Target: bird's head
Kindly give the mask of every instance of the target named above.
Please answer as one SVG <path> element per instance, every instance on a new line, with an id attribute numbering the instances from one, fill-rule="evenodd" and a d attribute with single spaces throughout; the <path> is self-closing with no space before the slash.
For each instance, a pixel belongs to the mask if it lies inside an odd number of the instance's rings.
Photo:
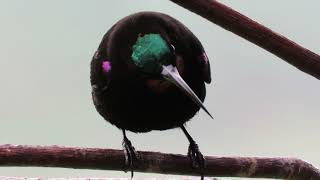
<path id="1" fill-rule="evenodd" d="M 189 86 L 182 78 L 179 73 L 175 65 L 175 50 L 174 46 L 170 44 L 159 34 L 150 34 L 146 34 L 141 37 L 139 36 L 132 48 L 131 60 L 132 59 L 134 63 L 142 72 L 155 75 L 159 75 L 161 76 L 175 85 L 187 95 L 194 102 L 200 107 L 211 117 L 211 115 L 202 103 L 202 102 Z"/>
<path id="2" fill-rule="evenodd" d="M 131 57 L 133 61 L 140 69 L 142 71 L 146 73 L 153 74 L 159 74 L 162 72 L 163 66 L 167 66 L 168 65 L 173 64 L 174 51 L 161 36 L 160 34 L 146 34 L 143 36 L 138 38 L 136 42 L 133 46 L 133 49 Z"/>

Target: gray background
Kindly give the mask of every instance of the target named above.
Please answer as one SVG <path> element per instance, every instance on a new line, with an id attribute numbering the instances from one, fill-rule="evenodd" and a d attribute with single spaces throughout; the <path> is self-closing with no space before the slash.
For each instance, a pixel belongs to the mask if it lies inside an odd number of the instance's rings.
<path id="1" fill-rule="evenodd" d="M 205 155 L 233 156 L 294 157 L 301 158 L 320 167 L 319 120 L 320 84 L 318 80 L 299 71 L 268 52 L 168 1 L 156 0 L 120 0 L 116 1 L 98 0 L 91 1 L 63 0 L 50 1 L 36 0 L 0 0 L 0 80 L 1 84 L 0 103 L 0 144 L 58 145 L 69 146 L 112 148 L 121 148 L 122 137 L 120 131 L 103 120 L 95 110 L 91 100 L 89 78 L 89 65 L 91 58 L 103 35 L 117 20 L 131 13 L 147 10 L 167 13 L 181 21 L 194 32 L 203 43 L 211 62 L 213 83 L 207 86 L 208 93 L 205 105 L 216 118 L 212 121 L 202 110 L 186 127 L 196 140 Z M 319 54 L 320 38 L 319 12 L 320 1 L 315 0 L 306 2 L 287 0 L 252 1 L 224 0 L 222 2 Z M 137 150 L 146 150 L 185 154 L 188 146 L 187 140 L 179 129 L 143 134 L 127 133 Z M 60 177 L 130 177 L 129 173 L 105 171 L 50 168 L 1 168 L 0 175 L 7 176 Z M 134 177 L 177 177 L 154 174 L 136 173 Z"/>

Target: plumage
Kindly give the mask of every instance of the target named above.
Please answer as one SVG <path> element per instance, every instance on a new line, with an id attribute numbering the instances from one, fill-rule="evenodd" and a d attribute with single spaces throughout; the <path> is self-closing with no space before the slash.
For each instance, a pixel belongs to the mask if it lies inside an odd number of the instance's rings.
<path id="1" fill-rule="evenodd" d="M 186 135 L 190 143 L 188 154 L 194 162 L 195 157 L 202 168 L 204 159 L 195 142 L 187 132 L 183 125 L 188 121 L 199 111 L 200 107 L 207 111 L 201 103 L 205 98 L 206 94 L 205 83 L 211 83 L 210 65 L 206 54 L 200 42 L 195 35 L 180 22 L 169 16 L 161 13 L 153 12 L 141 12 L 126 17 L 117 22 L 105 35 L 94 56 L 91 63 L 91 75 L 92 95 L 95 107 L 100 114 L 110 123 L 123 130 L 125 150 L 132 159 L 135 153 L 130 141 L 126 138 L 125 131 L 128 130 L 134 132 L 146 132 L 154 130 L 163 130 L 180 127 Z M 177 75 L 179 76 L 177 80 L 170 81 L 171 72 L 165 66 L 178 70 Z M 184 87 L 183 83 L 179 85 L 179 81 L 183 79 L 188 87 Z M 193 92 L 186 93 L 190 87 Z M 195 93 L 198 98 L 194 98 Z M 180 75 L 183 78 L 179 80 Z M 163 71 L 167 70 L 167 74 Z"/>
<path id="2" fill-rule="evenodd" d="M 184 123 L 192 118 L 200 108 L 195 104 L 173 84 L 156 75 L 150 75 L 140 71 L 132 61 L 131 56 L 132 52 L 132 48 L 138 37 L 150 33 L 159 33 L 169 44 L 174 46 L 175 54 L 175 64 L 181 76 L 203 102 L 206 95 L 204 81 L 210 83 L 210 67 L 203 48 L 199 41 L 186 27 L 176 20 L 167 15 L 153 12 L 143 12 L 126 17 L 115 24 L 107 33 L 104 37 L 91 63 L 91 83 L 93 87 L 92 93 L 95 105 L 98 111 L 105 119 L 119 128 L 129 130 L 135 132 L 147 132 L 153 130 L 163 130 L 181 126 Z M 104 72 L 102 68 L 102 64 L 107 59 L 111 65 L 111 69 L 109 73 Z"/>

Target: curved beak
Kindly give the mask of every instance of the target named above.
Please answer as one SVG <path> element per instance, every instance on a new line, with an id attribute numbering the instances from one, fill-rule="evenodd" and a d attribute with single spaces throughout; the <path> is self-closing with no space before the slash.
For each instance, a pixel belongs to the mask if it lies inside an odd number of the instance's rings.
<path id="1" fill-rule="evenodd" d="M 195 103 L 201 108 L 213 119 L 213 117 L 206 108 L 198 97 L 188 85 L 182 78 L 179 73 L 176 67 L 172 65 L 165 66 L 163 65 L 162 67 L 163 69 L 161 73 L 165 79 L 166 79 L 174 84 L 178 87 Z"/>

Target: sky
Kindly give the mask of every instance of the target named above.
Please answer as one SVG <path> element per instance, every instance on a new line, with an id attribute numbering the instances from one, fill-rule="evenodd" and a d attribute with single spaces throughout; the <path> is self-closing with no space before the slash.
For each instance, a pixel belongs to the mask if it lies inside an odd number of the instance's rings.
<path id="1" fill-rule="evenodd" d="M 122 135 L 120 130 L 108 123 L 96 112 L 91 99 L 91 89 L 89 79 L 89 66 L 91 59 L 103 36 L 114 23 L 125 16 L 140 11 L 156 11 L 168 14 L 184 23 L 202 42 L 211 63 L 212 83 L 207 86 L 207 95 L 205 104 L 214 117 L 214 121 L 201 110 L 187 125 L 187 129 L 197 142 L 203 155 L 223 156 L 295 157 L 303 159 L 320 168 L 320 146 L 319 142 L 320 132 L 320 84 L 319 80 L 296 69 L 274 55 L 169 1 L 157 0 L 122 0 L 114 1 L 98 0 L 85 1 L 69 0 L 44 1 L 40 0 L 0 0 L 0 80 L 1 84 L 0 103 L 0 144 L 51 145 L 110 148 L 122 149 Z M 320 26 L 318 22 L 320 1 L 313 0 L 306 2 L 291 0 L 247 1 L 235 0 L 220 0 L 225 4 L 279 33 L 291 39 L 316 53 L 320 53 L 319 42 Z M 127 133 L 129 138 L 137 150 L 166 152 L 170 153 L 187 154 L 188 142 L 179 128 L 165 131 L 156 131 L 141 134 Z M 131 174 L 118 171 L 83 170 L 55 168 L 30 168 L 0 167 L 0 176 L 41 177 L 117 177 L 129 178 Z M 159 177 L 164 178 L 181 176 L 135 173 L 135 178 Z"/>

